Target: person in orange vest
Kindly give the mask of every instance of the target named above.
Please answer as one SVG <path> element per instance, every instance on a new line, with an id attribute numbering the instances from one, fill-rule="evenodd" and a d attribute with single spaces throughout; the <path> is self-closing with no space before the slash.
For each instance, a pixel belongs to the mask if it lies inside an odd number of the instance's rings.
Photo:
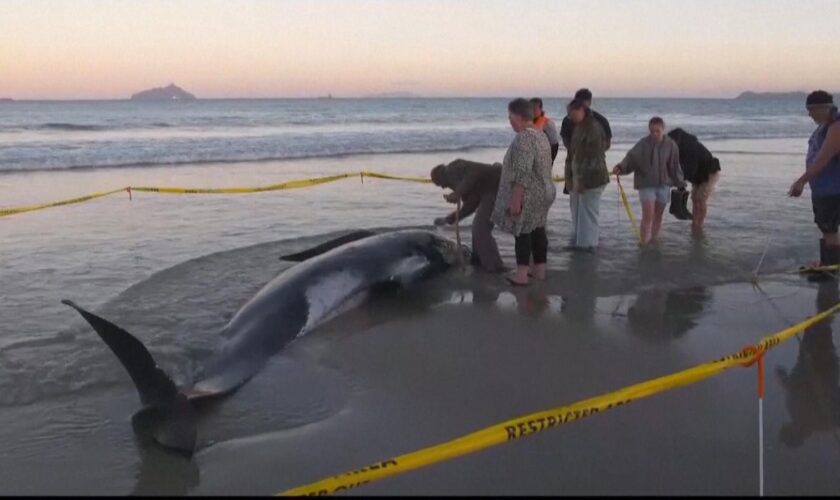
<path id="1" fill-rule="evenodd" d="M 534 108 L 534 114 L 535 116 L 534 123 L 536 127 L 544 132 L 548 138 L 551 149 L 551 153 L 552 163 L 555 159 L 559 150 L 559 138 L 557 128 L 555 122 L 551 119 L 547 117 L 543 109 L 543 101 L 539 98 L 532 98 L 530 101 Z"/>

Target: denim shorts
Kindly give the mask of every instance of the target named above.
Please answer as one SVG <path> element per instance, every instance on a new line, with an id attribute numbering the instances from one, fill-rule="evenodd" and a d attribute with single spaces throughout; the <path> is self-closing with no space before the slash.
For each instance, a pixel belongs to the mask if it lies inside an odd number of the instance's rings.
<path id="1" fill-rule="evenodd" d="M 659 204 L 666 205 L 670 202 L 670 196 L 671 186 L 664 186 L 652 188 L 642 188 L 638 190 L 640 199 L 642 201 L 654 201 Z"/>

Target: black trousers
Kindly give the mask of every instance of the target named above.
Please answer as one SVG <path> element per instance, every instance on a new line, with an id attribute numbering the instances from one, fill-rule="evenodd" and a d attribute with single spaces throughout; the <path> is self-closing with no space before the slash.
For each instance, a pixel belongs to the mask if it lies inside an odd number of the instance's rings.
<path id="1" fill-rule="evenodd" d="M 533 257 L 533 264 L 545 264 L 547 261 L 548 242 L 545 227 L 535 228 L 531 233 L 522 233 L 515 238 L 515 249 L 517 266 L 527 266 L 531 264 L 531 258 Z"/>

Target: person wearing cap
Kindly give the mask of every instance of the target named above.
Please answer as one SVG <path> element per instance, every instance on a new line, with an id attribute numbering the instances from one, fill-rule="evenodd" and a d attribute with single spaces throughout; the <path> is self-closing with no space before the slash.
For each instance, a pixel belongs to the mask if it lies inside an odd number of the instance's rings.
<path id="1" fill-rule="evenodd" d="M 840 238 L 837 231 L 840 226 L 840 120 L 838 120 L 838 109 L 835 105 L 831 94 L 818 89 L 807 96 L 806 107 L 809 115 L 818 126 L 809 139 L 805 171 L 792 185 L 789 191 L 789 196 L 800 197 L 807 183 L 810 187 L 814 220 L 822 234 L 820 241 L 820 260 L 818 266 L 830 266 L 840 264 Z M 837 274 L 820 272 L 809 275 L 809 280 L 814 281 L 833 279 Z"/>
<path id="2" fill-rule="evenodd" d="M 453 191 L 443 197 L 447 202 L 456 203 L 460 199 L 463 203 L 459 215 L 454 211 L 447 216 L 435 219 L 435 225 L 451 225 L 456 223 L 456 216 L 462 220 L 475 213 L 472 225 L 472 236 L 473 256 L 485 271 L 492 273 L 502 273 L 505 268 L 492 232 L 494 224 L 491 220 L 500 181 L 502 166 L 497 163 L 492 165 L 457 159 L 448 164 L 435 166 L 431 172 L 431 180 L 436 186 Z"/>
<path id="3" fill-rule="evenodd" d="M 560 134 L 564 147 L 568 150 L 571 143 L 575 126 L 575 124 L 568 116 L 562 121 Z M 612 133 L 609 122 L 605 117 L 596 111 L 592 109 L 592 115 L 599 123 L 605 132 L 607 140 L 606 146 L 607 150 L 610 148 L 612 136 Z M 581 88 L 575 94 L 574 101 L 578 101 L 583 102 L 588 109 L 591 109 L 593 96 L 590 90 L 586 88 Z"/>
<path id="4" fill-rule="evenodd" d="M 559 138 L 555 122 L 551 119 L 547 117 L 545 113 L 542 99 L 538 98 L 533 98 L 529 100 L 534 107 L 534 112 L 535 116 L 534 123 L 536 127 L 544 132 L 548 138 L 551 149 L 551 156 L 553 162 L 555 160 L 559 150 Z"/>

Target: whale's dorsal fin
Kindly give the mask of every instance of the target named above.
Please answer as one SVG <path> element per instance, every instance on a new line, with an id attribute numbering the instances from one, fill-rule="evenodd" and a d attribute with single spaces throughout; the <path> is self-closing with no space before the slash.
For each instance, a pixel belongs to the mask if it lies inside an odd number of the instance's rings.
<path id="1" fill-rule="evenodd" d="M 359 230 L 328 241 L 312 248 L 293 254 L 281 256 L 280 260 L 295 262 L 302 262 L 309 259 L 323 254 L 331 250 L 352 242 L 367 238 L 376 234 L 375 232 L 364 230 Z"/>
<path id="2" fill-rule="evenodd" d="M 71 301 L 63 299 L 62 303 L 73 308 L 85 319 L 117 357 L 130 376 L 134 383 L 144 407 L 133 419 L 136 427 L 141 421 L 145 423 L 144 428 L 158 443 L 168 448 L 191 455 L 194 451 L 197 431 L 195 413 L 186 396 L 180 392 L 170 377 L 158 367 L 152 356 L 140 340 L 118 326 L 80 307 Z"/>

